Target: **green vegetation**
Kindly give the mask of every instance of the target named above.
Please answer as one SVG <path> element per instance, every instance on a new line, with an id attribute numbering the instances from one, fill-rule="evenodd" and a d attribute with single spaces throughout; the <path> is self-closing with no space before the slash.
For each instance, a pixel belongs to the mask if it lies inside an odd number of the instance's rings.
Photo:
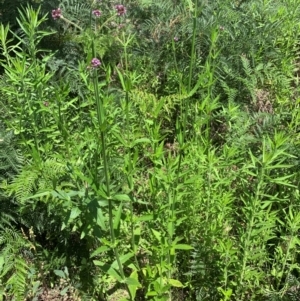
<path id="1" fill-rule="evenodd" d="M 129 0 L 122 3 L 95 0 L 27 1 L 9 1 L 14 8 L 5 16 L 7 1 L 1 3 L 0 45 L 1 49 L 0 120 L 0 301 L 50 300 L 50 293 L 57 294 L 57 300 L 199 301 L 300 300 L 300 195 L 299 191 L 300 171 L 300 99 L 299 95 L 300 33 L 300 3 L 296 0 L 201 1 L 195 0 Z"/>

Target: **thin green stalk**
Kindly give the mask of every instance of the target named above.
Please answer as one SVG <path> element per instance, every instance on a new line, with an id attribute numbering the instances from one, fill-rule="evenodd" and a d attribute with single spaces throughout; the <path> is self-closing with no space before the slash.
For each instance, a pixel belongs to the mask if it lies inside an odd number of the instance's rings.
<path id="1" fill-rule="evenodd" d="M 112 246 L 118 266 L 122 279 L 126 279 L 125 278 L 123 267 L 120 258 L 117 246 L 116 245 L 116 241 L 113 224 L 113 206 L 110 189 L 110 178 L 109 174 L 107 154 L 106 152 L 107 150 L 105 136 L 105 130 L 101 129 L 100 138 L 101 136 L 101 143 L 102 147 L 101 148 L 102 152 L 104 169 L 106 189 L 107 198 L 108 202 L 109 218 L 109 225 L 111 238 L 113 247 Z M 103 105 L 100 96 L 98 86 L 98 82 L 97 71 L 98 70 L 94 69 L 93 83 L 94 87 L 96 103 L 97 111 L 98 122 L 100 128 L 105 122 L 105 118 Z"/>
<path id="2" fill-rule="evenodd" d="M 183 118 L 183 122 L 182 126 L 177 120 L 177 128 L 179 132 L 178 140 L 180 145 L 180 150 L 178 163 L 177 168 L 177 176 L 174 182 L 173 191 L 173 197 L 170 197 L 169 203 L 170 205 L 170 212 L 169 221 L 171 222 L 169 234 L 169 244 L 171 244 L 175 233 L 175 205 L 177 201 L 177 188 L 179 183 L 179 179 L 180 171 L 183 159 L 183 147 L 185 143 L 186 129 L 187 124 L 188 104 L 186 99 L 183 99 L 181 105 L 181 114 Z M 191 92 L 191 85 L 193 74 L 193 67 L 195 63 L 195 52 L 196 30 L 197 24 L 198 6 L 198 2 L 199 1 L 195 0 L 194 14 L 193 19 L 193 31 L 191 52 L 191 56 L 190 61 L 188 82 L 187 93 Z M 171 255 L 168 251 L 168 262 L 171 263 Z M 170 291 L 170 300 L 172 300 L 172 295 Z M 171 277 L 171 271 L 169 271 L 169 277 Z"/>
<path id="3" fill-rule="evenodd" d="M 173 183 L 175 184 L 174 189 L 174 197 L 171 206 L 171 218 L 174 224 L 175 210 L 175 205 L 177 197 L 177 191 L 176 189 L 178 185 L 179 181 L 179 177 L 183 156 L 183 152 L 182 148 L 185 142 L 185 138 L 187 119 L 188 110 L 188 106 L 186 100 L 182 101 L 181 109 L 181 113 L 183 116 L 183 123 L 182 128 L 178 123 L 178 129 L 180 129 L 181 127 L 180 134 L 180 139 L 178 139 L 180 144 L 180 149 L 178 165 L 177 170 L 177 177 L 175 182 Z M 193 34 L 191 52 L 190 66 L 189 69 L 188 88 L 187 92 L 188 94 L 191 90 L 191 85 L 193 72 L 193 68 L 195 60 L 195 51 L 196 29 L 197 23 L 198 5 L 198 1 L 196 0 L 195 3 L 194 13 L 193 20 Z"/>
<path id="4" fill-rule="evenodd" d="M 178 64 L 177 65 L 176 51 L 175 42 L 173 38 L 172 44 L 173 56 L 175 65 L 175 69 L 178 76 L 179 73 Z"/>
<path id="5" fill-rule="evenodd" d="M 72 25 L 81 31 L 83 31 L 83 28 L 82 28 L 75 23 L 69 20 L 62 16 L 61 15 L 60 19 L 71 25 Z"/>
<path id="6" fill-rule="evenodd" d="M 128 147 L 130 144 L 130 138 L 129 117 L 129 92 L 131 89 L 132 84 L 131 82 L 131 78 L 129 77 L 128 62 L 128 58 L 127 47 L 128 43 L 124 43 L 123 46 L 124 46 L 125 66 L 125 76 L 126 74 L 125 83 L 125 87 L 126 89 L 125 94 L 126 108 L 125 106 L 126 121 L 127 143 Z M 133 202 L 130 202 L 130 221 L 131 239 L 132 249 L 134 253 L 135 263 L 136 263 L 136 267 L 139 268 L 139 263 L 137 257 L 137 252 L 135 244 L 134 236 L 134 213 Z M 131 188 L 132 179 L 130 179 L 132 176 L 132 169 L 133 171 L 132 162 L 132 156 L 130 147 L 127 148 L 128 155 L 128 184 L 131 194 L 132 186 Z"/>
<path id="7" fill-rule="evenodd" d="M 197 21 L 198 7 L 198 2 L 199 1 L 195 0 L 195 4 L 193 20 L 193 34 L 192 39 L 191 56 L 189 69 L 188 88 L 188 92 L 190 92 L 191 88 L 192 77 L 193 73 L 193 68 L 195 61 L 195 50 L 196 32 Z"/>
<path id="8" fill-rule="evenodd" d="M 197 23 L 198 7 L 198 0 L 195 0 L 195 4 L 193 20 L 193 32 L 192 41 L 191 54 L 189 70 L 188 87 L 187 92 L 188 94 L 191 90 L 191 86 L 193 74 L 193 69 L 195 62 L 196 50 L 195 52 L 196 32 Z M 187 104 L 187 100 L 183 100 L 182 106 L 183 104 L 182 112 L 184 109 L 183 118 L 183 143 L 185 139 L 185 138 L 187 119 L 188 109 Z"/>
<path id="9" fill-rule="evenodd" d="M 98 85 L 98 77 L 97 70 L 95 67 L 93 74 L 93 83 L 96 103 L 98 123 L 99 125 L 101 141 L 101 149 L 102 153 L 104 170 L 106 189 L 107 198 L 108 202 L 109 224 L 110 234 L 112 243 L 112 247 L 118 266 L 119 271 L 122 279 L 125 280 L 126 278 L 124 273 L 123 266 L 120 259 L 118 248 L 116 244 L 116 239 L 114 230 L 113 205 L 111 196 L 110 185 L 110 178 L 108 165 L 107 150 L 105 135 L 107 130 L 100 127 L 105 126 L 105 114 L 103 104 L 100 95 Z M 92 53 L 94 58 L 96 58 L 96 54 L 94 41 L 92 41 Z M 131 300 L 131 293 L 127 285 L 127 290 L 129 294 Z M 110 18 L 100 27 L 99 32 L 104 25 Z M 91 18 L 90 21 L 91 24 Z"/>

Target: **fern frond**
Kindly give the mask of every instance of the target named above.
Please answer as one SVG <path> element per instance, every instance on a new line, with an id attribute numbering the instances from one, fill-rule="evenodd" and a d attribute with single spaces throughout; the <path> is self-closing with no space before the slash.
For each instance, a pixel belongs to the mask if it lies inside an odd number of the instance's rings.
<path id="1" fill-rule="evenodd" d="M 5 132 L 3 128 L 0 127 L 0 181 L 4 179 L 7 179 L 13 176 L 13 174 L 17 173 L 20 169 L 24 160 L 22 155 L 20 153 L 16 148 L 13 141 L 13 136 L 12 132 Z"/>
<path id="2" fill-rule="evenodd" d="M 64 0 L 60 2 L 60 7 L 64 13 L 65 16 L 70 20 L 74 21 L 78 25 L 81 27 L 85 27 L 89 22 L 89 19 L 91 7 L 88 1 L 72 0 Z M 69 26 L 68 24 L 64 24 L 64 26 L 65 30 L 69 30 Z"/>
<path id="3" fill-rule="evenodd" d="M 9 227 L 16 222 L 17 215 L 16 214 L 16 206 L 13 199 L 8 197 L 6 190 L 8 183 L 21 169 L 24 160 L 22 155 L 20 154 L 15 145 L 12 132 L 7 132 L 0 126 L 0 185 L 0 229 L 3 229 Z"/>
<path id="4" fill-rule="evenodd" d="M 8 186 L 7 189 L 10 195 L 14 194 L 19 202 L 31 195 L 34 192 L 42 191 L 46 189 L 54 189 L 53 185 L 58 182 L 60 178 L 66 174 L 66 169 L 64 163 L 52 158 L 49 158 L 42 162 L 39 168 L 35 165 L 30 163 L 24 166 L 20 173 L 16 176 Z"/>
<path id="5" fill-rule="evenodd" d="M 9 195 L 13 195 L 15 193 L 17 200 L 21 201 L 24 198 L 28 197 L 37 187 L 37 181 L 40 177 L 40 171 L 35 168 L 34 169 L 32 165 L 26 165 L 22 170 L 13 180 L 8 186 L 8 191 Z"/>
<path id="6" fill-rule="evenodd" d="M 6 258 L 1 268 L 0 266 L 0 278 L 3 282 L 2 285 L 7 296 L 13 297 L 15 301 L 23 301 L 26 295 L 26 292 L 28 288 L 27 279 L 29 268 L 28 264 L 27 264 L 22 252 L 25 248 L 29 249 L 32 247 L 28 240 L 27 240 L 19 233 L 14 229 L 5 229 L 2 231 L 0 231 L 0 258 Z"/>

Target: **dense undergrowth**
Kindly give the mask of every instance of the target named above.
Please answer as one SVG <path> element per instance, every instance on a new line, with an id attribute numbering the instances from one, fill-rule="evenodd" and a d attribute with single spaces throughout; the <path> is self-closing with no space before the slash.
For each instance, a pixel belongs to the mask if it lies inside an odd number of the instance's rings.
<path id="1" fill-rule="evenodd" d="M 192 0 L 127 0 L 123 4 L 106 1 L 70 0 L 31 2 L 13 0 L 15 12 L 19 4 L 18 16 L 6 14 L 0 26 L 1 56 L 0 111 L 0 300 L 47 300 L 46 291 L 58 290 L 58 300 L 209 300 L 300 300 L 300 266 L 299 121 L 300 6 L 297 0 L 202 1 Z M 3 13 L 7 4 L 5 0 L 0 8 Z"/>

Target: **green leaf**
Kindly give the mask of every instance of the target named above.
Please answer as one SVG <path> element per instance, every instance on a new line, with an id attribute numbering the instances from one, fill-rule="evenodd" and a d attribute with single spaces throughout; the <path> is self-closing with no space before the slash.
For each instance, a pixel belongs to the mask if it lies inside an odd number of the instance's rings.
<path id="1" fill-rule="evenodd" d="M 118 68 L 116 68 L 116 70 L 119 76 L 119 80 L 120 79 L 123 90 L 126 91 L 126 87 L 124 79 L 122 74 Z"/>
<path id="2" fill-rule="evenodd" d="M 140 139 L 135 139 L 137 140 L 133 141 L 133 146 L 140 143 L 151 143 L 151 140 L 147 138 L 138 138 Z"/>
<path id="3" fill-rule="evenodd" d="M 115 279 L 120 282 L 122 282 L 122 278 L 118 272 L 113 268 L 111 268 L 106 272 Z"/>
<path id="4" fill-rule="evenodd" d="M 153 214 L 144 214 L 144 215 L 137 217 L 136 220 L 137 222 L 142 221 L 148 221 L 153 220 Z"/>
<path id="5" fill-rule="evenodd" d="M 113 227 L 116 231 L 118 229 L 121 217 L 123 204 L 121 203 L 119 206 L 119 207 L 115 216 L 114 221 Z"/>
<path id="6" fill-rule="evenodd" d="M 39 199 L 45 196 L 50 196 L 52 194 L 53 196 L 53 193 L 48 191 L 44 191 L 46 192 L 42 192 L 37 194 L 22 198 L 21 201 L 25 201 L 31 199 Z"/>
<path id="7" fill-rule="evenodd" d="M 99 225 L 103 231 L 106 231 L 107 229 L 105 223 L 106 218 L 103 215 L 101 208 L 97 208 L 97 225 Z"/>
<path id="8" fill-rule="evenodd" d="M 68 268 L 66 267 L 64 268 L 64 272 L 66 276 L 66 277 L 70 277 L 69 276 Z"/>
<path id="9" fill-rule="evenodd" d="M 186 250 L 190 250 L 195 249 L 191 246 L 186 244 L 178 244 L 174 246 L 173 245 L 174 249 Z"/>
<path id="10" fill-rule="evenodd" d="M 69 220 L 73 220 L 74 219 L 80 215 L 81 211 L 78 207 L 73 207 L 75 208 L 72 208 L 70 215 Z"/>
<path id="11" fill-rule="evenodd" d="M 155 237 L 160 243 L 161 240 L 161 233 L 153 229 L 151 229 L 151 230 Z"/>
<path id="12" fill-rule="evenodd" d="M 93 262 L 96 266 L 100 266 L 101 267 L 105 265 L 102 261 L 97 260 L 93 260 Z"/>
<path id="13" fill-rule="evenodd" d="M 90 259 L 91 258 L 110 249 L 110 248 L 106 246 L 102 246 L 98 248 L 90 255 Z"/>
<path id="14" fill-rule="evenodd" d="M 169 284 L 174 287 L 184 287 L 184 286 L 179 280 L 173 279 L 169 279 Z"/>
<path id="15" fill-rule="evenodd" d="M 2 269 L 4 264 L 4 258 L 2 255 L 0 258 L 0 273 Z"/>
<path id="16" fill-rule="evenodd" d="M 113 198 L 114 200 L 121 201 L 130 202 L 131 200 L 129 196 L 125 194 L 116 194 L 118 195 L 114 195 Z"/>
<path id="17" fill-rule="evenodd" d="M 128 288 L 130 292 L 132 299 L 135 300 L 136 293 L 137 289 L 141 287 L 141 285 L 138 280 L 138 276 L 137 271 L 133 271 L 128 279 L 127 277 L 125 281 L 125 282 L 128 286 Z"/>
<path id="18" fill-rule="evenodd" d="M 146 296 L 157 296 L 158 295 L 157 292 L 153 291 L 148 291 L 146 294 Z"/>
<path id="19" fill-rule="evenodd" d="M 93 262 L 95 265 L 100 267 L 103 271 L 111 276 L 115 279 L 120 282 L 122 282 L 122 278 L 119 273 L 115 270 L 113 266 L 115 263 L 115 262 L 111 265 L 109 265 L 97 260 L 94 260 Z"/>
<path id="20" fill-rule="evenodd" d="M 60 293 L 61 296 L 64 296 L 67 292 L 69 290 L 69 286 L 68 286 L 64 288 Z"/>
<path id="21" fill-rule="evenodd" d="M 122 136 L 115 132 L 113 133 L 116 138 L 126 147 L 128 147 L 128 143 L 124 140 Z"/>
<path id="22" fill-rule="evenodd" d="M 126 278 L 125 281 L 125 283 L 129 285 L 129 286 L 133 286 L 140 287 L 141 285 L 137 279 L 129 277 L 130 278 Z"/>
<path id="23" fill-rule="evenodd" d="M 121 256 L 120 255 L 120 260 L 122 264 L 123 264 L 128 261 L 128 260 L 134 256 L 134 253 L 128 253 L 126 254 L 125 254 Z"/>
<path id="24" fill-rule="evenodd" d="M 80 236 L 80 239 L 83 239 L 86 235 L 86 230 L 88 229 L 83 229 Z"/>
<path id="25" fill-rule="evenodd" d="M 54 273 L 58 276 L 65 279 L 66 278 L 65 273 L 61 270 L 54 270 Z"/>
<path id="26" fill-rule="evenodd" d="M 295 185 L 291 184 L 287 181 L 285 181 L 294 176 L 293 173 L 292 175 L 288 175 L 272 179 L 273 178 L 268 179 L 270 180 L 270 182 L 278 184 L 285 186 L 291 187 L 293 188 L 297 187 Z"/>

